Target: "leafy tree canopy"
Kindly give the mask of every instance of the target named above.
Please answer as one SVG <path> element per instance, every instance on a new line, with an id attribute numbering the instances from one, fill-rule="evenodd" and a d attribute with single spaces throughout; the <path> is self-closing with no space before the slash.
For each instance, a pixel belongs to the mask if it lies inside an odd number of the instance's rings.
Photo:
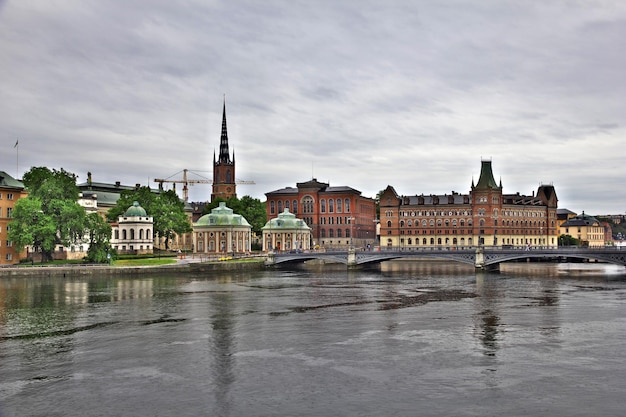
<path id="1" fill-rule="evenodd" d="M 16 201 L 9 237 L 20 249 L 28 245 L 34 246 L 36 250 L 41 249 L 45 257 L 50 258 L 52 252 L 57 244 L 66 245 L 81 240 L 86 230 L 86 212 L 77 202 L 79 192 L 76 183 L 77 175 L 63 170 L 49 169 L 45 167 L 34 167 L 23 175 L 23 182 L 29 193 L 27 197 Z"/>
<path id="2" fill-rule="evenodd" d="M 207 204 L 204 209 L 202 214 L 209 214 L 213 208 L 218 207 L 220 202 L 225 202 L 226 206 L 232 209 L 234 213 L 242 215 L 250 224 L 254 233 L 260 233 L 262 228 L 267 223 L 267 217 L 265 203 L 260 201 L 261 200 L 248 196 L 244 196 L 240 199 L 233 197 L 228 199 L 218 198 Z"/>

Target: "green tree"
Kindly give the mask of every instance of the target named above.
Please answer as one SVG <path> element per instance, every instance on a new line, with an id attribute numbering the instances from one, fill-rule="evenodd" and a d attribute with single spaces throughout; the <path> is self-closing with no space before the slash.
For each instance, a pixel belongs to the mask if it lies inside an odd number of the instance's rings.
<path id="1" fill-rule="evenodd" d="M 235 197 L 232 197 L 226 200 L 218 197 L 210 203 L 205 206 L 202 214 L 209 214 L 213 208 L 218 207 L 220 202 L 225 202 L 226 206 L 232 209 L 234 213 L 242 215 L 250 224 L 254 233 L 260 233 L 262 228 L 267 223 L 267 217 L 265 204 L 258 199 L 247 196 L 243 196 L 240 200 Z"/>
<path id="2" fill-rule="evenodd" d="M 578 246 L 582 243 L 579 240 L 568 234 L 563 234 L 558 237 L 559 246 Z"/>
<path id="3" fill-rule="evenodd" d="M 9 224 L 8 237 L 16 246 L 21 251 L 26 245 L 32 245 L 35 251 L 40 251 L 47 256 L 54 250 L 55 246 L 57 229 L 51 216 L 43 212 L 41 199 L 33 196 L 28 196 L 17 201 L 14 207 L 13 214 L 13 221 Z"/>
<path id="4" fill-rule="evenodd" d="M 86 230 L 86 214 L 84 208 L 77 203 L 79 192 L 76 183 L 77 176 L 64 170 L 51 169 L 44 167 L 34 167 L 23 175 L 23 182 L 29 193 L 27 197 L 16 202 L 14 213 L 14 219 L 11 223 L 10 237 L 20 249 L 27 245 L 31 245 L 37 250 L 42 250 L 42 260 L 51 259 L 55 246 L 59 244 L 67 246 L 74 242 L 82 240 Z"/>
<path id="5" fill-rule="evenodd" d="M 87 226 L 89 238 L 89 247 L 86 258 L 87 261 L 97 263 L 104 263 L 108 262 L 108 255 L 112 252 L 110 242 L 112 227 L 97 213 L 91 213 L 87 215 Z"/>
<path id="6" fill-rule="evenodd" d="M 176 194 L 173 190 L 164 191 L 157 193 L 153 192 L 149 187 L 144 186 L 134 190 L 126 190 L 122 192 L 115 206 L 110 209 L 107 213 L 107 219 L 110 221 L 115 221 L 136 201 L 145 209 L 148 215 L 153 217 L 153 228 L 155 235 L 165 239 L 165 245 L 167 250 L 169 247 L 169 242 L 176 234 L 180 235 L 192 231 L 191 223 L 185 212 L 185 204 Z"/>

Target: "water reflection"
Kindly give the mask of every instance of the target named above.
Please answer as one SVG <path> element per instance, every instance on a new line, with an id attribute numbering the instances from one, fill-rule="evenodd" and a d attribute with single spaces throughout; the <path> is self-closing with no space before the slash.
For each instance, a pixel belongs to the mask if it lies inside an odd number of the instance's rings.
<path id="1" fill-rule="evenodd" d="M 478 312 L 474 314 L 474 332 L 481 343 L 483 347 L 483 355 L 495 357 L 499 346 L 500 333 L 502 333 L 501 325 L 502 325 L 498 310 L 498 301 L 503 295 L 502 289 L 498 285 L 498 279 L 484 273 L 477 273 L 476 278 L 476 291 L 478 296 L 475 305 Z"/>
<path id="2" fill-rule="evenodd" d="M 233 306 L 233 295 L 229 293 L 224 293 L 220 294 L 214 294 L 210 297 L 214 310 L 210 318 L 212 332 L 209 340 L 210 346 L 209 351 L 213 354 L 210 380 L 215 381 L 213 392 L 215 399 L 217 416 L 229 416 L 231 400 L 230 397 L 230 387 L 234 380 L 233 367 L 234 369 L 234 358 L 233 354 L 236 350 L 234 335 L 235 327 L 232 308 Z M 231 282 L 230 278 L 227 282 Z"/>

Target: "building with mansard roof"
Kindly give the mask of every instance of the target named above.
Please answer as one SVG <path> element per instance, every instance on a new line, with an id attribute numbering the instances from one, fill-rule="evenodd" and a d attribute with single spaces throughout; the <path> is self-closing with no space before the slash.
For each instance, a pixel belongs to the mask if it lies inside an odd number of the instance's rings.
<path id="1" fill-rule="evenodd" d="M 522 246 L 534 245 L 543 246 L 557 246 L 559 230 L 557 222 L 557 196 L 553 185 L 540 185 L 535 195 L 509 194 L 503 193 L 502 182 L 498 183 L 494 178 L 491 160 L 482 160 L 481 171 L 477 184 L 472 179 L 471 190 L 468 194 L 461 194 L 453 191 L 449 194 L 404 196 L 398 195 L 393 186 L 388 186 L 380 196 L 380 246 L 398 248 L 408 248 L 459 247 L 483 245 Z"/>
<path id="2" fill-rule="evenodd" d="M 591 247 L 603 247 L 607 241 L 604 224 L 594 217 L 587 215 L 583 212 L 582 214 L 568 219 L 567 221 L 560 225 L 560 234 L 569 235 L 577 239 L 583 245 Z"/>

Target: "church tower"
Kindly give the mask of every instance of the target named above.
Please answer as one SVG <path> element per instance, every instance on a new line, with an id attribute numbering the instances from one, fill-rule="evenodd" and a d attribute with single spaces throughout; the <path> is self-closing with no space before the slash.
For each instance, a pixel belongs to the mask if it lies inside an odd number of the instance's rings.
<path id="1" fill-rule="evenodd" d="M 225 105 L 225 99 L 224 101 L 219 156 L 217 160 L 214 151 L 213 162 L 213 176 L 211 202 L 216 198 L 221 198 L 225 200 L 231 197 L 236 197 L 235 164 L 235 155 L 233 150 L 232 161 L 229 152 Z"/>

